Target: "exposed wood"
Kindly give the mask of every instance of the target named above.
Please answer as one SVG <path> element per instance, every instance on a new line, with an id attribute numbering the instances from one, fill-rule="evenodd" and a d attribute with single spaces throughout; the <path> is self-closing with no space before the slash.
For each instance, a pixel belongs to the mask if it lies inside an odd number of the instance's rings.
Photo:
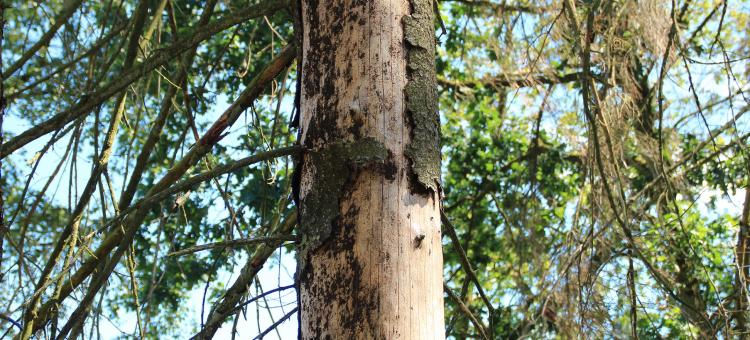
<path id="1" fill-rule="evenodd" d="M 748 251 L 750 251 L 750 167 L 748 167 L 749 174 L 747 180 L 745 191 L 744 204 L 740 218 L 736 249 L 736 260 L 735 293 L 735 311 L 733 316 L 735 320 L 735 334 L 743 338 L 747 337 L 747 333 L 748 329 L 747 320 L 749 310 L 748 295 L 748 278 L 750 278 L 750 271 L 748 261 Z"/>
<path id="2" fill-rule="evenodd" d="M 407 112 L 406 88 L 411 79 L 432 80 L 433 85 L 418 83 L 411 89 L 417 92 L 423 88 L 429 92 L 411 100 L 423 100 L 434 108 L 434 66 L 425 67 L 433 63 L 434 34 L 418 36 L 405 44 L 404 22 L 408 19 L 412 26 L 427 22 L 426 29 L 432 32 L 432 3 L 428 1 L 303 1 L 301 10 L 303 31 L 301 98 L 301 143 L 304 149 L 299 186 L 301 247 L 299 269 L 300 339 L 334 338 L 431 339 L 444 338 L 442 263 L 439 198 L 425 171 L 418 179 L 415 172 L 431 168 L 433 163 L 415 170 L 406 154 L 409 147 L 416 153 L 421 145 L 411 145 L 415 124 L 422 124 L 424 116 L 410 117 L 414 112 Z M 408 75 L 418 67 L 407 70 L 409 47 L 422 49 L 420 75 Z M 421 132 L 430 133 L 430 125 L 420 125 Z M 325 216 L 332 203 L 331 216 Z M 339 165 L 324 161 L 339 160 Z M 421 138 L 427 145 L 430 137 Z"/>

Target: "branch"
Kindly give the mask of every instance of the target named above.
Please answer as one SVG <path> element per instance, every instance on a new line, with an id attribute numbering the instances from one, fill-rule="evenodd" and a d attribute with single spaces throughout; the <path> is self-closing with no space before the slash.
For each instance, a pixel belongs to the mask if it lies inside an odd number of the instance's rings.
<path id="1" fill-rule="evenodd" d="M 233 314 L 237 312 L 242 310 L 243 307 L 248 305 L 262 298 L 264 298 L 271 294 L 279 292 L 288 289 L 294 288 L 297 287 L 294 284 L 280 287 L 264 292 L 261 294 L 249 299 L 236 307 L 235 308 L 232 312 L 231 314 Z"/>
<path id="2" fill-rule="evenodd" d="M 298 311 L 298 307 L 296 307 L 293 309 L 283 317 L 274 323 L 260 334 L 253 339 L 261 339 L 266 335 L 288 319 L 295 313 Z"/>
<path id="3" fill-rule="evenodd" d="M 97 157 L 94 167 L 81 195 L 62 232 L 57 238 L 55 246 L 48 259 L 36 285 L 34 296 L 24 314 L 24 330 L 20 337 L 22 339 L 27 339 L 32 336 L 40 300 L 44 290 L 42 287 L 47 285 L 53 269 L 58 263 L 61 254 L 66 244 L 70 249 L 63 268 L 68 268 L 78 236 L 78 228 L 101 175 L 107 167 L 119 128 L 120 122 L 124 116 L 126 93 L 119 94 L 109 125 L 101 152 Z M 134 62 L 140 37 L 143 30 L 149 6 L 146 0 L 140 0 L 132 20 L 133 26 L 129 36 L 128 47 L 124 60 L 123 69 L 130 69 Z M 51 301 L 57 301 L 58 288 Z"/>
<path id="4" fill-rule="evenodd" d="M 670 289 L 671 284 L 670 279 L 650 262 L 649 258 L 645 256 L 638 246 L 630 228 L 620 215 L 605 173 L 599 143 L 598 124 L 596 119 L 600 114 L 601 105 L 598 101 L 595 84 L 591 77 L 591 54 L 590 43 L 593 39 L 593 31 L 594 11 L 590 11 L 588 15 L 585 36 L 581 34 L 581 27 L 577 18 L 575 5 L 572 0 L 564 0 L 564 8 L 576 36 L 580 37 L 577 48 L 579 51 L 583 66 L 583 77 L 582 92 L 584 113 L 589 124 L 593 142 L 595 163 L 604 187 L 606 199 L 613 212 L 616 221 L 625 236 L 628 245 L 635 255 L 645 266 L 650 274 L 666 293 L 683 307 L 694 311 L 693 306 L 688 304 Z M 629 213 L 628 204 L 623 207 Z"/>
<path id="5" fill-rule="evenodd" d="M 494 314 L 494 308 L 485 293 L 479 281 L 463 248 L 460 243 L 460 241 L 454 227 L 441 208 L 441 220 L 446 229 L 455 249 L 459 256 L 463 268 L 471 280 L 475 285 L 477 290 L 488 309 L 490 316 L 491 321 Z"/>
<path id="6" fill-rule="evenodd" d="M 747 282 L 750 272 L 748 269 L 748 249 L 750 246 L 750 175 L 748 175 L 745 191 L 745 199 L 739 223 L 739 233 L 738 231 L 735 259 L 736 268 L 735 279 L 736 300 L 735 309 L 732 316 L 735 320 L 735 328 L 736 334 L 745 334 L 748 329 L 747 321 L 748 303 L 748 295 Z"/>
<path id="7" fill-rule="evenodd" d="M 79 63 L 83 59 L 94 54 L 107 43 L 113 40 L 113 38 L 120 34 L 128 25 L 128 23 L 123 23 L 110 31 L 107 35 L 98 40 L 86 51 L 82 53 L 68 62 L 58 67 L 53 71 L 46 75 L 36 80 L 32 83 L 7 95 L 8 100 L 13 100 L 22 95 L 24 92 L 29 90 L 50 79 L 59 73 L 68 68 Z M 30 78 L 34 75 L 26 74 L 23 78 Z"/>
<path id="8" fill-rule="evenodd" d="M 50 29 L 28 50 L 15 62 L 11 65 L 2 74 L 2 78 L 6 79 L 12 75 L 16 71 L 20 68 L 43 47 L 48 45 L 50 41 L 61 26 L 65 24 L 75 12 L 83 1 L 81 0 L 74 0 L 72 1 L 66 1 L 66 2 L 62 11 L 52 22 Z"/>
<path id="9" fill-rule="evenodd" d="M 535 14 L 540 14 L 549 11 L 549 8 L 545 7 L 532 6 L 526 5 L 520 5 L 506 4 L 504 0 L 503 3 L 496 3 L 486 0 L 439 0 L 442 2 L 449 2 L 458 3 L 470 6 L 477 6 L 486 7 L 490 8 L 496 12 L 517 12 Z"/>
<path id="10" fill-rule="evenodd" d="M 118 209 L 121 211 L 129 207 L 131 203 L 154 148 L 161 136 L 163 128 L 172 111 L 172 99 L 176 94 L 178 89 L 174 86 L 170 86 L 163 98 L 160 105 L 160 110 L 158 115 L 153 122 L 147 138 L 143 145 L 139 154 L 136 159 L 136 163 L 133 170 L 125 190 L 121 192 Z M 187 70 L 192 63 L 197 50 L 193 48 L 186 53 L 180 61 L 181 65 L 173 79 L 180 85 L 188 78 Z M 199 20 L 197 26 L 202 28 L 207 24 L 214 12 L 216 0 L 212 0 L 207 2 Z"/>
<path id="11" fill-rule="evenodd" d="M 580 79 L 581 72 L 575 72 L 562 75 L 530 74 L 517 74 L 501 75 L 477 80 L 459 81 L 438 77 L 438 84 L 445 88 L 449 88 L 460 92 L 462 88 L 475 88 L 479 86 L 495 88 L 502 87 L 530 87 L 542 84 L 552 85 L 572 82 Z"/>
<path id="12" fill-rule="evenodd" d="M 194 165 L 208 153 L 221 138 L 223 131 L 232 125 L 246 108 L 261 94 L 268 84 L 273 79 L 291 64 L 296 54 L 295 46 L 289 45 L 257 75 L 239 96 L 214 123 L 211 127 L 183 158 L 174 165 L 157 183 L 153 185 L 144 198 L 145 201 L 168 189 Z M 149 205 L 141 205 L 134 214 L 125 219 L 121 227 L 113 228 L 112 232 L 106 236 L 97 249 L 93 252 L 94 256 L 87 259 L 62 287 L 59 300 L 61 301 L 66 297 L 105 261 L 114 248 L 119 247 L 110 260 L 110 264 L 116 264 L 126 248 L 132 241 L 140 226 L 147 216 L 149 209 Z M 110 265 L 101 272 L 101 280 L 92 280 L 88 292 L 71 318 L 80 317 L 84 310 L 83 306 L 91 302 L 95 294 L 114 269 L 114 265 Z M 34 331 L 38 330 L 52 315 L 54 303 L 48 300 L 40 310 L 39 315 L 41 322 L 34 326 Z M 255 157 L 255 161 L 261 161 L 260 157 Z"/>
<path id="13" fill-rule="evenodd" d="M 157 192 L 150 196 L 140 199 L 127 208 L 121 210 L 120 215 L 113 218 L 103 225 L 103 228 L 113 225 L 116 221 L 124 219 L 126 215 L 145 206 L 150 206 L 163 200 L 170 196 L 180 192 L 184 192 L 198 184 L 202 183 L 244 167 L 260 162 L 275 158 L 297 154 L 302 149 L 297 145 L 259 153 L 230 163 L 215 167 L 214 169 L 199 174 L 177 183 L 170 187 L 161 191 Z"/>
<path id="14" fill-rule="evenodd" d="M 259 244 L 261 243 L 268 244 L 291 241 L 296 241 L 298 236 L 292 235 L 279 235 L 277 236 L 273 236 L 253 238 L 238 239 L 220 242 L 211 243 L 195 246 L 172 252 L 166 255 L 168 257 L 172 257 L 181 256 L 205 250 L 220 248 L 230 248 L 249 245 Z"/>
<path id="15" fill-rule="evenodd" d="M 246 292 L 252 281 L 263 266 L 265 262 L 273 253 L 280 243 L 280 242 L 273 244 L 264 244 L 257 249 L 252 257 L 248 259 L 236 281 L 232 285 L 225 293 L 221 301 L 213 308 L 209 314 L 208 319 L 203 329 L 192 338 L 203 339 L 209 339 L 213 337 L 215 333 L 227 317 L 235 312 L 235 307 Z M 286 219 L 283 224 L 278 225 L 272 233 L 275 234 L 289 234 L 297 223 L 297 214 L 295 209 Z"/>
<path id="16" fill-rule="evenodd" d="M 452 291 L 444 282 L 443 288 L 446 293 L 458 306 L 460 311 L 466 315 L 484 339 L 489 339 L 486 332 L 485 327 L 481 323 L 471 311 Z"/>
<path id="17" fill-rule="evenodd" d="M 5 184 L 0 187 L 0 269 L 2 269 L 4 253 L 4 241 L 9 230 L 6 229 L 5 222 L 6 218 L 5 213 Z M 6 102 L 4 85 L 5 81 L 5 77 L 0 74 L 0 143 L 4 143 L 5 137 L 3 127 L 3 123 L 5 115 Z M 0 73 L 3 67 L 3 59 L 2 55 L 4 38 L 5 22 L 5 6 L 4 2 L 0 2 Z M 4 172 L 1 161 L 0 164 L 0 183 L 6 183 L 6 180 L 3 178 Z M 5 274 L 0 271 L 0 282 L 5 282 Z M 18 278 L 22 276 L 21 271 L 21 267 L 18 268 Z M 0 144 L 0 151 L 1 153 L 4 145 Z M 5 338 L 5 333 L 1 337 Z"/>
<path id="18" fill-rule="evenodd" d="M 111 82 L 100 87 L 98 91 L 84 96 L 79 102 L 69 109 L 59 113 L 44 122 L 38 124 L 3 144 L 0 153 L 0 160 L 8 156 L 8 155 L 39 137 L 91 112 L 95 108 L 143 76 L 157 68 L 166 64 L 180 54 L 196 46 L 203 41 L 228 28 L 251 19 L 271 14 L 287 6 L 287 1 L 273 0 L 268 1 L 231 13 L 228 17 L 186 34 L 183 38 L 164 48 L 155 50 L 151 56 L 131 69 L 113 77 Z"/>

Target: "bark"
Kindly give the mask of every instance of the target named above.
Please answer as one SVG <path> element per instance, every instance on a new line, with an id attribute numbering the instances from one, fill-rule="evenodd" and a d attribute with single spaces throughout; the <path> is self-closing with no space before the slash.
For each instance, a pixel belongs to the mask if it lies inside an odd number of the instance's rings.
<path id="1" fill-rule="evenodd" d="M 298 170 L 299 213 L 302 238 L 298 271 L 300 307 L 299 312 L 300 338 L 388 338 L 432 339 L 444 337 L 442 265 L 440 234 L 439 135 L 434 58 L 434 35 L 432 2 L 428 0 L 363 1 L 351 0 L 319 1 L 301 1 L 302 51 L 300 98 L 300 142 L 304 149 Z"/>
<path id="2" fill-rule="evenodd" d="M 747 315 L 748 311 L 748 300 L 747 281 L 750 276 L 750 270 L 748 270 L 748 247 L 750 243 L 750 176 L 748 176 L 745 192 L 745 199 L 740 220 L 738 237 L 736 249 L 736 264 L 737 268 L 735 280 L 736 298 L 736 303 L 734 315 L 735 321 L 734 331 L 737 338 L 746 339 L 748 335 Z"/>

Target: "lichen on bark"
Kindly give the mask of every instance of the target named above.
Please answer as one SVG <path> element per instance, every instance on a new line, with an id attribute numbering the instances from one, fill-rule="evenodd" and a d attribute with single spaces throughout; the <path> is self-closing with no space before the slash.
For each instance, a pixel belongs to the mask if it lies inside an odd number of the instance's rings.
<path id="1" fill-rule="evenodd" d="M 412 10 L 410 15 L 404 17 L 404 38 L 407 51 L 407 77 L 408 81 L 405 87 L 406 107 L 407 116 L 411 125 L 411 140 L 404 153 L 410 159 L 412 175 L 423 189 L 436 193 L 440 193 L 440 152 L 439 141 L 440 137 L 437 101 L 435 66 L 435 45 L 432 0 L 410 0 Z"/>
<path id="2" fill-rule="evenodd" d="M 370 164 L 381 163 L 385 161 L 388 155 L 386 147 L 380 142 L 372 138 L 365 138 L 354 141 L 337 141 L 321 149 L 308 152 L 309 162 L 313 175 L 310 189 L 301 203 L 300 209 L 303 252 L 307 253 L 321 246 L 330 236 L 333 222 L 340 213 L 339 206 L 340 200 L 345 191 L 347 183 L 351 181 L 357 170 Z"/>

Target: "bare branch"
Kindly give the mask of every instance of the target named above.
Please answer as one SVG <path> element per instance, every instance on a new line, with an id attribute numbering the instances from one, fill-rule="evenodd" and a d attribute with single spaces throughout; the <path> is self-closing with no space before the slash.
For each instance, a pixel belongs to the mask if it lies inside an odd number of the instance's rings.
<path id="1" fill-rule="evenodd" d="M 59 15 L 53 20 L 50 28 L 30 49 L 23 53 L 19 59 L 11 65 L 2 74 L 2 78 L 9 78 L 13 73 L 19 69 L 33 56 L 43 47 L 48 45 L 51 40 L 60 27 L 67 23 L 70 18 L 75 12 L 81 4 L 83 0 L 68 0 L 70 1 L 65 1 L 63 9 Z"/>
<path id="2" fill-rule="evenodd" d="M 96 107 L 146 74 L 161 66 L 166 64 L 182 53 L 196 46 L 203 41 L 212 37 L 217 33 L 248 20 L 270 14 L 287 6 L 286 1 L 276 0 L 268 0 L 260 4 L 246 7 L 230 14 L 225 18 L 190 32 L 174 43 L 162 49 L 155 50 L 151 56 L 131 69 L 113 77 L 111 82 L 102 86 L 96 91 L 83 97 L 76 105 L 64 111 L 59 113 L 27 130 L 3 144 L 0 154 L 0 159 L 5 158 L 11 153 L 39 137 L 91 112 L 92 109 Z"/>
<path id="3" fill-rule="evenodd" d="M 280 235 L 278 236 L 259 237 L 250 239 L 238 239 L 220 242 L 211 243 L 195 246 L 172 252 L 166 255 L 168 257 L 176 257 L 206 250 L 221 248 L 231 248 L 257 244 L 268 244 L 282 242 L 293 241 L 297 240 L 297 236 L 293 235 Z"/>
<path id="4" fill-rule="evenodd" d="M 268 84 L 273 79 L 291 64 L 296 54 L 295 46 L 291 45 L 286 47 L 283 51 L 260 72 L 227 110 L 220 116 L 203 136 L 200 141 L 153 186 L 146 195 L 148 199 L 169 188 L 186 172 L 209 152 L 221 139 L 223 132 L 233 124 L 244 110 L 261 94 Z M 123 222 L 122 227 L 115 228 L 105 238 L 94 252 L 94 256 L 81 264 L 79 268 L 63 286 L 60 296 L 60 300 L 64 299 L 82 282 L 105 260 L 109 258 L 107 266 L 104 270 L 99 272 L 99 278 L 91 283 L 88 292 L 71 317 L 71 320 L 82 317 L 86 310 L 85 306 L 89 304 L 112 271 L 127 247 L 131 243 L 148 212 L 148 206 L 144 205 L 137 209 L 135 214 L 130 215 Z M 53 301 L 48 301 L 39 311 L 39 320 L 47 320 L 50 316 L 54 305 Z M 116 246 L 116 252 L 108 257 Z"/>

